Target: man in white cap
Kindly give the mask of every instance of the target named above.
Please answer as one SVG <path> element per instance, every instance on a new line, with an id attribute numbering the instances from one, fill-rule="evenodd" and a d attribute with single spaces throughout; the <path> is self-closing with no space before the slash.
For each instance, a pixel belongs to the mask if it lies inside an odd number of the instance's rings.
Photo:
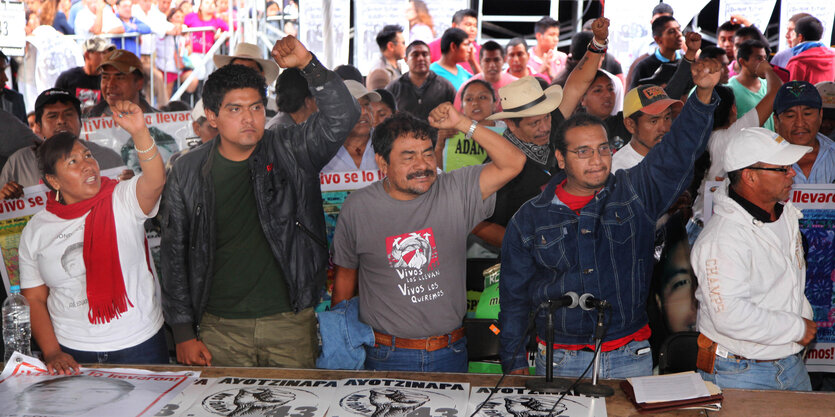
<path id="1" fill-rule="evenodd" d="M 806 269 L 801 235 L 798 222 L 802 213 L 787 200 L 796 174 L 792 166 L 813 148 L 805 146 L 794 145 L 772 131 L 757 127 L 744 129 L 726 149 L 724 164 L 729 179 L 715 192 L 714 214 L 695 243 L 691 255 L 692 266 L 698 278 L 699 288 L 695 295 L 699 303 L 698 326 L 700 332 L 698 366 L 703 378 L 725 388 L 788 390 L 811 390 L 810 380 L 800 353 L 815 337 L 816 329 L 811 307 L 804 293 Z"/>
<path id="2" fill-rule="evenodd" d="M 248 66 L 259 72 L 265 78 L 267 86 L 272 86 L 277 78 L 279 73 L 279 68 L 273 60 L 269 59 L 264 59 L 261 49 L 256 45 L 242 42 L 236 45 L 233 55 L 223 55 L 217 54 L 213 56 L 214 65 L 218 68 L 231 64 Z"/>
<path id="3" fill-rule="evenodd" d="M 359 103 L 362 111 L 359 119 L 350 132 L 343 145 L 327 165 L 323 168 L 322 172 L 339 172 L 361 170 L 378 170 L 372 147 L 371 137 L 372 127 L 374 123 L 372 107 L 370 103 L 382 101 L 380 94 L 374 91 L 369 91 L 360 83 L 354 80 L 344 80 L 345 84 L 351 94 Z"/>

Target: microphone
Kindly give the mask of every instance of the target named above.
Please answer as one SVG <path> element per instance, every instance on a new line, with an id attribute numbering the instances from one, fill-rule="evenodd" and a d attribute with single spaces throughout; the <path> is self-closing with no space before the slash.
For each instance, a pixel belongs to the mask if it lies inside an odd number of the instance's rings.
<path id="1" fill-rule="evenodd" d="M 571 291 L 566 293 L 562 296 L 556 299 L 550 300 L 550 299 L 544 302 L 540 305 L 540 308 L 549 308 L 553 310 L 564 307 L 569 308 L 574 308 L 578 306 L 580 301 L 580 297 L 578 297 L 577 293 Z"/>
<path id="2" fill-rule="evenodd" d="M 608 309 L 612 305 L 605 300 L 596 299 L 593 295 L 589 293 L 585 293 L 579 297 L 579 306 L 583 309 L 588 311 L 596 308 L 601 309 Z"/>

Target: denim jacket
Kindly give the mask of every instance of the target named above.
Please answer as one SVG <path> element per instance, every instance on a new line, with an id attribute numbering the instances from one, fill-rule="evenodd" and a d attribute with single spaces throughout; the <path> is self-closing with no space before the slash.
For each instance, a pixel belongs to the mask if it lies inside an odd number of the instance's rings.
<path id="1" fill-rule="evenodd" d="M 647 324 L 646 303 L 652 268 L 656 220 L 671 206 L 690 183 L 695 161 L 704 150 L 712 128 L 714 110 L 719 100 L 714 92 L 710 105 L 704 105 L 694 95 L 690 98 L 662 141 L 651 150 L 643 161 L 634 167 L 610 175 L 605 185 L 577 215 L 555 196 L 555 189 L 566 177 L 564 172 L 554 176 L 540 195 L 524 204 L 511 220 L 503 240 L 499 315 L 502 365 L 506 372 L 527 367 L 523 344 L 529 315 L 536 306 L 549 299 L 555 299 L 572 290 L 578 294 L 589 293 L 599 299 L 607 300 L 612 306 L 607 315 L 608 329 L 604 342 L 632 334 Z M 564 309 L 555 311 L 555 344 L 591 344 L 597 313 L 578 308 Z M 545 340 L 545 310 L 536 312 L 537 333 Z"/>
<path id="2" fill-rule="evenodd" d="M 372 328 L 359 320 L 359 297 L 353 297 L 334 306 L 328 311 L 318 313 L 319 328 L 322 344 L 322 349 L 316 361 L 316 367 L 323 369 L 364 369 L 365 355 L 365 346 L 374 346 L 375 340 Z"/>

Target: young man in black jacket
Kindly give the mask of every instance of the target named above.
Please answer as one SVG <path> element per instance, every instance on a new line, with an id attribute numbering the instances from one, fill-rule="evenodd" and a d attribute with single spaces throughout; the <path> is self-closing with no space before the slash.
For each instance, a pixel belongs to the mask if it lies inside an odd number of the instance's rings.
<path id="1" fill-rule="evenodd" d="M 296 38 L 289 36 L 277 42 L 271 53 L 280 67 L 301 69 L 320 110 L 302 125 L 265 130 L 266 80 L 251 68 L 229 64 L 209 76 L 202 95 L 207 121 L 217 128 L 220 135 L 178 159 L 171 170 L 164 193 L 161 279 L 164 316 L 174 332 L 178 362 L 189 365 L 313 367 L 317 347 L 316 320 L 312 309 L 325 282 L 327 262 L 324 219 L 318 175 L 322 167 L 333 157 L 358 119 L 361 111 L 338 75 L 326 69 Z"/>

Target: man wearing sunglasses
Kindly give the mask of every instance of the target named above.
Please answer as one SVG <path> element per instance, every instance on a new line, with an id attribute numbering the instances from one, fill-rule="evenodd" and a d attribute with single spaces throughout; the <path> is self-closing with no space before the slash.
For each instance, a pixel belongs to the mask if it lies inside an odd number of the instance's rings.
<path id="1" fill-rule="evenodd" d="M 810 380 L 800 353 L 815 337 L 816 325 L 812 318 L 812 308 L 804 293 L 806 269 L 801 235 L 798 222 L 802 213 L 787 200 L 796 174 L 792 166 L 811 152 L 813 147 L 795 145 L 778 134 L 763 128 L 746 128 L 729 144 L 724 157 L 724 167 L 729 177 L 714 194 L 715 201 L 714 214 L 695 243 L 691 255 L 692 265 L 699 283 L 695 296 L 699 302 L 698 327 L 700 333 L 698 366 L 703 378 L 725 388 L 785 390 L 811 390 Z"/>
<path id="2" fill-rule="evenodd" d="M 721 75 L 721 63 L 709 59 L 696 62 L 690 69 L 697 88 L 662 141 L 636 167 L 611 174 L 612 150 L 603 122 L 594 116 L 578 114 L 565 121 L 556 134 L 556 162 L 564 171 L 553 176 L 541 194 L 523 205 L 508 224 L 502 247 L 502 275 L 500 281 L 500 322 L 501 358 L 504 371 L 523 374 L 527 369 L 525 332 L 529 315 L 535 311 L 538 338 L 537 374 L 545 373 L 546 309 L 536 310 L 545 302 L 558 299 L 568 292 L 588 294 L 611 305 L 606 311 L 607 331 L 603 339 L 600 376 L 604 378 L 622 378 L 652 374 L 652 360 L 648 340 L 650 333 L 646 311 L 646 304 L 653 263 L 652 251 L 656 221 L 678 197 L 690 181 L 696 156 L 702 153 L 711 132 L 713 112 L 719 101 L 713 90 Z M 579 377 L 592 361 L 597 312 L 578 308 L 562 308 L 554 312 L 554 375 Z"/>

